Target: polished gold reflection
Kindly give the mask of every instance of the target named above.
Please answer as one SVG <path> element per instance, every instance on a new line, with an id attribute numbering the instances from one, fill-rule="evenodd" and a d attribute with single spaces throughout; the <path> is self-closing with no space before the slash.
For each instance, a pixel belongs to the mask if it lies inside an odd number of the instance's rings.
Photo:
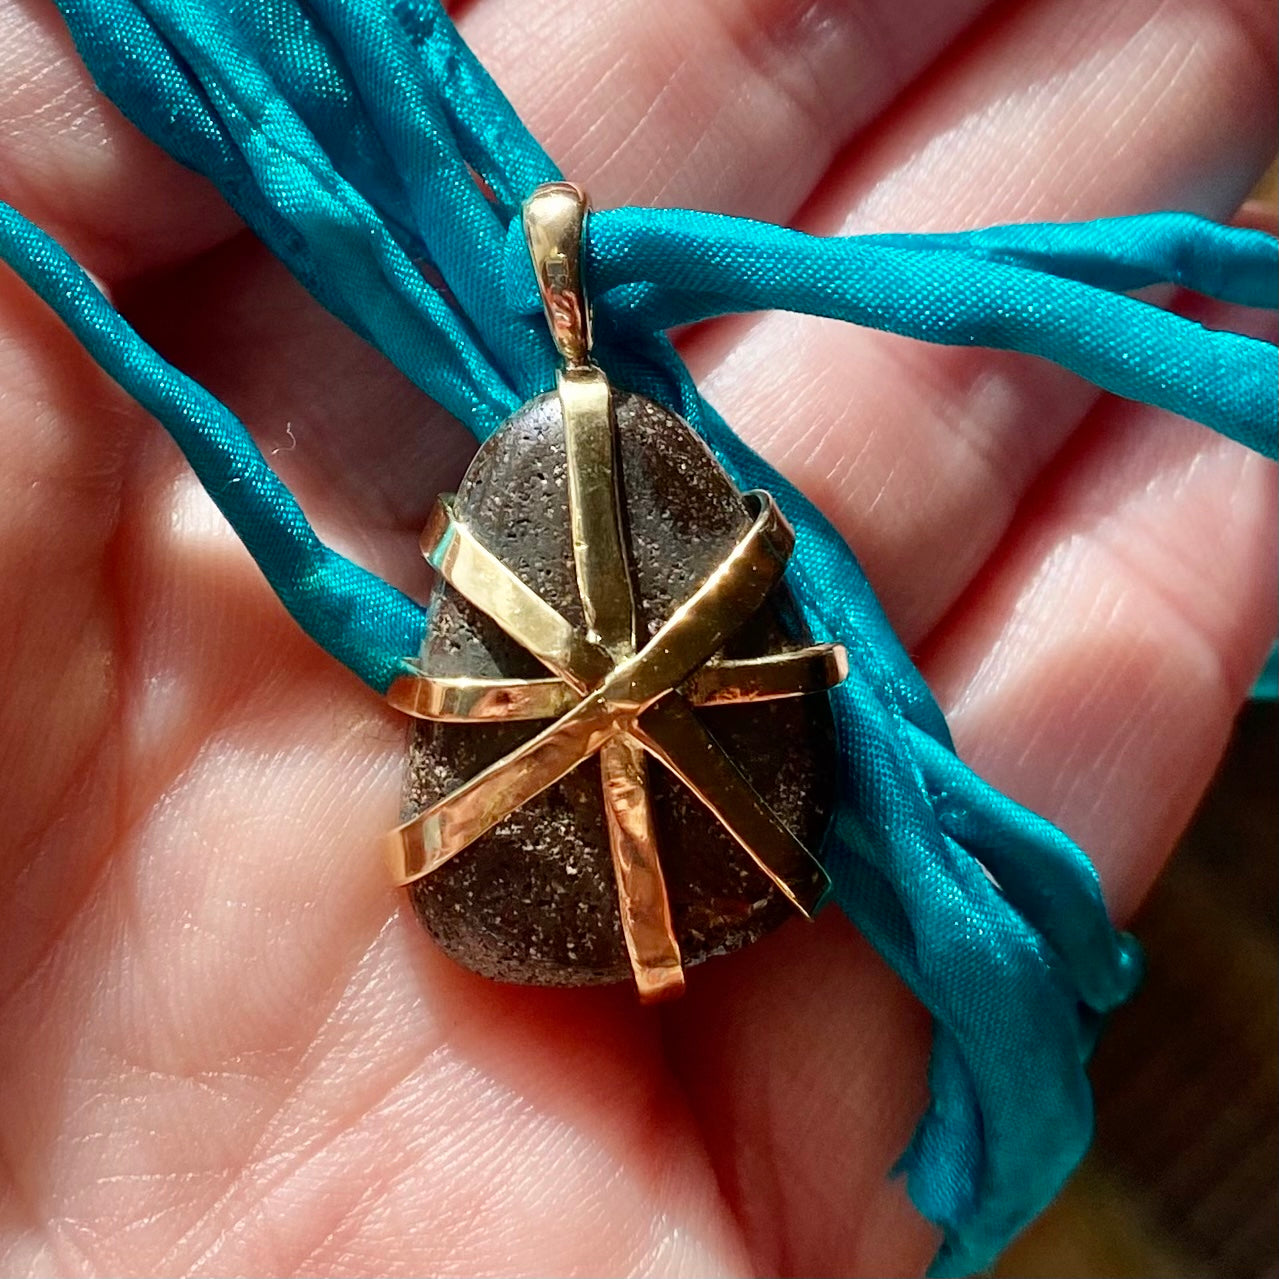
<path id="1" fill-rule="evenodd" d="M 448 722 L 487 720 L 533 720 L 558 718 L 580 700 L 573 687 L 554 677 L 535 679 L 430 676 L 409 662 L 404 673 L 394 681 L 386 697 L 393 707 L 413 717 Z M 740 659 L 712 659 L 695 671 L 679 688 L 693 706 L 713 706 L 766 701 L 824 691 L 839 684 L 847 674 L 847 661 L 841 645 L 816 645 L 757 657 Z"/>
<path id="2" fill-rule="evenodd" d="M 810 915 L 830 884 L 825 871 L 761 799 L 691 708 L 789 697 L 827 689 L 842 680 L 848 667 L 841 645 L 816 645 L 757 658 L 729 660 L 716 657 L 726 640 L 757 611 L 780 579 L 793 546 L 793 533 L 766 492 L 746 495 L 753 520 L 728 555 L 637 652 L 637 615 L 622 521 L 616 429 L 608 381 L 589 361 L 589 312 L 581 282 L 580 241 L 586 198 L 568 184 L 552 184 L 537 193 L 525 209 L 525 228 L 552 335 L 566 363 L 557 384 L 564 425 L 572 551 L 586 629 L 578 629 L 524 583 L 456 515 L 450 496 L 442 497 L 422 537 L 423 552 L 447 583 L 543 664 L 551 675 L 534 680 L 433 675 L 410 662 L 387 694 L 391 704 L 413 716 L 449 722 L 546 719 L 552 721 L 534 736 L 390 834 L 387 856 L 397 883 L 408 884 L 435 870 L 500 821 L 596 753 L 600 756 L 601 782 L 623 934 L 640 998 L 654 1000 L 679 994 L 685 986 L 678 943 L 661 868 L 647 782 L 647 754 L 682 780 L 796 908 Z"/>
<path id="3" fill-rule="evenodd" d="M 602 371 L 592 366 L 566 368 L 556 380 L 564 428 L 571 545 L 580 599 L 590 638 L 602 645 L 616 664 L 634 657 L 637 625 L 631 572 L 623 537 L 616 432 L 610 387 Z M 680 994 L 684 987 L 682 962 L 660 862 L 646 778 L 647 765 L 643 750 L 633 738 L 619 734 L 604 743 L 600 751 L 601 788 L 619 907 L 619 919 L 639 998 L 650 1003 Z"/>
<path id="4" fill-rule="evenodd" d="M 540 186 L 524 205 L 523 225 L 548 326 L 558 351 L 569 367 L 584 365 L 589 357 L 591 342 L 591 317 L 582 278 L 581 241 L 589 203 L 582 189 L 571 183 L 555 182 Z"/>

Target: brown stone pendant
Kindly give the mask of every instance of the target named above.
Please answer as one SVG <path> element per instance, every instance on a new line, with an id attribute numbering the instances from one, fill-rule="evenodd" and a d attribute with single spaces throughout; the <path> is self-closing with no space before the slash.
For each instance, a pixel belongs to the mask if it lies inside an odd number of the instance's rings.
<path id="1" fill-rule="evenodd" d="M 614 390 L 589 358 L 589 317 L 580 282 L 580 239 L 586 200 L 575 186 L 541 187 L 525 208 L 525 227 L 553 335 L 566 363 L 555 390 L 526 404 L 481 448 L 455 496 L 442 497 L 421 544 L 438 575 L 422 650 L 387 696 L 413 718 L 404 822 L 387 840 L 392 869 L 432 937 L 459 963 L 498 980 L 544 985 L 582 985 L 634 979 L 642 999 L 666 998 L 683 990 L 685 966 L 749 943 L 796 910 L 810 915 L 829 883 L 815 857 L 832 807 L 835 747 L 827 690 L 846 673 L 842 648 L 811 643 L 782 577 L 794 536 L 767 493 L 740 495 L 690 426 L 648 399 Z"/>

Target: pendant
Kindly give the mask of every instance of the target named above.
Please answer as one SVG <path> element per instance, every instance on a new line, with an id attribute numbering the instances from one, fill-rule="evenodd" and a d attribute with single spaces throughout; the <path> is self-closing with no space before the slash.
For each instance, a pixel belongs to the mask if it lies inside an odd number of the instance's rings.
<path id="1" fill-rule="evenodd" d="M 579 188 L 559 182 L 539 188 L 524 207 L 524 224 L 550 328 L 563 361 L 555 389 L 523 406 L 481 447 L 455 495 L 442 495 L 420 543 L 437 576 L 422 650 L 388 692 L 389 703 L 413 717 L 403 823 L 387 837 L 388 860 L 429 934 L 459 963 L 498 981 L 567 986 L 633 980 L 643 1001 L 681 993 L 686 966 L 754 941 L 794 911 L 811 916 L 830 884 L 816 856 L 833 806 L 836 748 L 827 690 L 845 677 L 847 660 L 840 645 L 813 644 L 782 577 L 794 535 L 768 493 L 740 494 L 692 428 L 653 401 L 614 388 L 590 358 L 590 315 L 581 280 L 581 237 L 588 205 Z"/>

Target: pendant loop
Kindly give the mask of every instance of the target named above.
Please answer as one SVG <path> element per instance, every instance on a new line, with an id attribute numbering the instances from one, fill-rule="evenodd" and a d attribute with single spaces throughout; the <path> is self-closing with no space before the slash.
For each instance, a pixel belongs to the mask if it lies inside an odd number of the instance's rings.
<path id="1" fill-rule="evenodd" d="M 567 181 L 540 185 L 523 205 L 523 226 L 548 324 L 557 349 L 569 369 L 588 365 L 592 341 L 590 309 L 583 284 L 582 255 L 583 229 L 590 202 L 580 187 Z"/>

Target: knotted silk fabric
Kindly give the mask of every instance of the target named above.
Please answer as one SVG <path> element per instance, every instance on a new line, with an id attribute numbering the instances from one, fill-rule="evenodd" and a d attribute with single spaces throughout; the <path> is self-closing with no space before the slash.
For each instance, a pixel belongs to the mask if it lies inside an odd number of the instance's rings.
<path id="1" fill-rule="evenodd" d="M 1139 967 L 1132 943 L 1112 930 L 1091 863 L 1061 832 L 983 783 L 954 754 L 942 714 L 890 628 L 850 550 L 810 502 L 746 447 L 701 398 L 665 333 L 672 326 L 730 312 L 784 306 L 931 340 L 1014 349 L 1057 361 L 1108 390 L 1190 416 L 1274 457 L 1278 360 L 1273 345 L 1201 327 L 1125 294 L 1164 281 L 1240 304 L 1275 306 L 1279 263 L 1272 238 L 1176 214 L 943 235 L 818 239 L 779 228 L 693 212 L 622 209 L 596 213 L 588 226 L 588 283 L 596 299 L 600 359 L 614 381 L 674 407 L 705 437 L 741 488 L 769 488 L 798 533 L 789 579 L 816 639 L 845 643 L 853 670 L 833 697 L 841 754 L 840 800 L 825 852 L 838 903 L 932 1013 L 931 1102 L 900 1162 L 914 1203 L 945 1232 L 934 1274 L 966 1274 L 983 1267 L 1050 1199 L 1081 1156 L 1092 1130 L 1086 1064 L 1101 1018 L 1133 991 Z M 160 146 L 213 180 L 240 215 L 316 297 L 482 439 L 525 399 L 553 385 L 554 354 L 542 323 L 516 215 L 523 197 L 558 174 L 433 0 L 58 0 L 83 56 L 104 91 Z M 68 256 L 15 211 L 0 205 L 0 253 L 59 313 L 108 372 L 166 426 L 293 616 L 316 640 L 380 691 L 422 638 L 422 610 L 386 584 L 322 545 L 239 421 L 136 336 Z"/>

